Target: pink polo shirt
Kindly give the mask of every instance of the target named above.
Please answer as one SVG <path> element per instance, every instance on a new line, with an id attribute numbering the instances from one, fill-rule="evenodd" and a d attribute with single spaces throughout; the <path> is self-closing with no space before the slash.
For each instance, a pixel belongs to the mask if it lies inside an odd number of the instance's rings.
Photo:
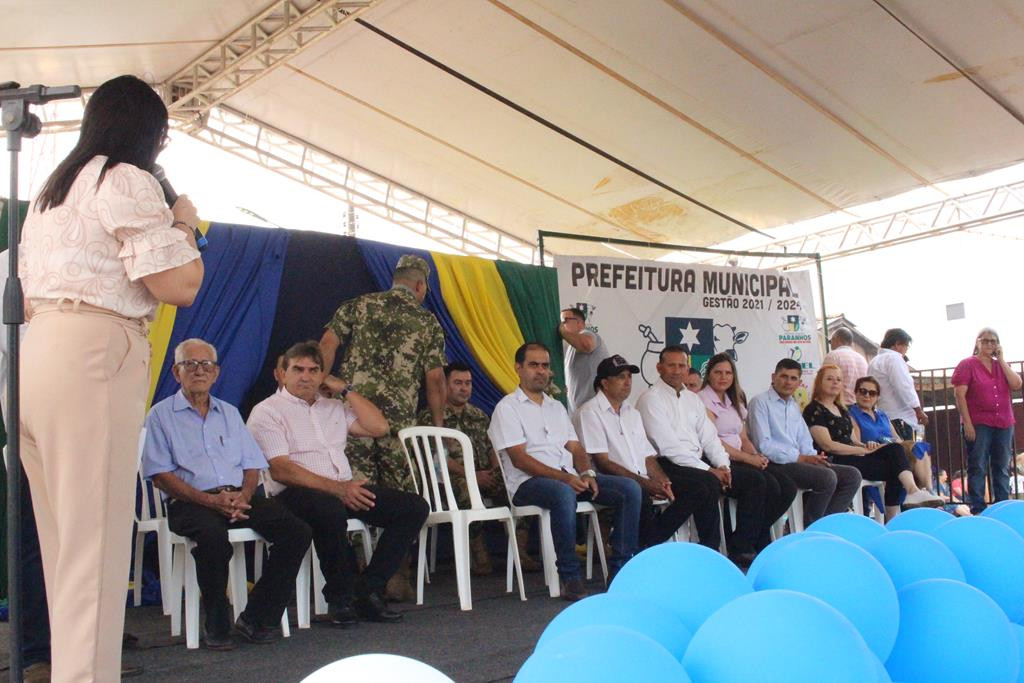
<path id="1" fill-rule="evenodd" d="M 741 406 L 737 408 L 733 404 L 728 395 L 723 396 L 723 400 L 719 400 L 718 395 L 710 386 L 705 386 L 698 394 L 704 404 L 715 417 L 715 426 L 721 441 L 736 449 L 740 449 L 742 445 L 741 436 L 743 425 L 743 420 L 746 416 L 746 410 Z"/>
<path id="2" fill-rule="evenodd" d="M 993 359 L 991 372 L 987 370 L 982 362 L 974 355 L 960 362 L 953 373 L 951 381 L 954 386 L 967 386 L 966 401 L 972 424 L 1002 429 L 1011 427 L 1015 422 L 1012 410 L 1009 384 L 1003 371 L 998 362 Z"/>

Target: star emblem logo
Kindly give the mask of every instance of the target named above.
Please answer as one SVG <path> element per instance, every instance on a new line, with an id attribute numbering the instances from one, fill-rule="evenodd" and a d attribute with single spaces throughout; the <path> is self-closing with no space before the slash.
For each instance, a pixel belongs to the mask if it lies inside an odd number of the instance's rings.
<path id="1" fill-rule="evenodd" d="M 692 351 L 693 347 L 699 345 L 700 343 L 699 337 L 700 329 L 692 326 L 692 323 L 688 322 L 685 328 L 679 328 L 680 336 L 679 344 L 687 347 L 688 351 Z"/>

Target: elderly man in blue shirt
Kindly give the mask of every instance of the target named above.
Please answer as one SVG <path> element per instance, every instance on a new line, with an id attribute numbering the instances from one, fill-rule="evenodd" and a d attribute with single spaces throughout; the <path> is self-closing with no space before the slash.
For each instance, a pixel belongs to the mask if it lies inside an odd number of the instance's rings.
<path id="1" fill-rule="evenodd" d="M 767 391 L 754 397 L 748 404 L 748 425 L 752 440 L 758 451 L 770 459 L 769 468 L 778 468 L 800 488 L 808 491 L 804 500 L 804 520 L 807 527 L 821 516 L 849 509 L 853 497 L 859 490 L 862 477 L 856 468 L 832 463 L 816 449 L 808 427 L 802 416 L 800 406 L 792 396 L 800 385 L 802 370 L 798 362 L 787 358 L 779 361 L 771 377 L 772 385 Z"/>
<path id="2" fill-rule="evenodd" d="M 271 543 L 269 558 L 244 610 L 235 623 L 235 630 L 248 641 L 264 645 L 280 638 L 279 621 L 294 589 L 294 579 L 311 541 L 311 528 L 272 499 L 253 496 L 258 485 L 259 472 L 268 464 L 235 407 L 210 395 L 210 389 L 220 374 L 215 347 L 200 339 L 188 339 L 176 347 L 172 374 L 182 387 L 178 392 L 153 406 L 147 417 L 142 473 L 168 497 L 167 519 L 170 530 L 196 542 L 193 554 L 205 612 L 204 646 L 213 650 L 233 650 L 226 590 L 232 548 L 227 536 L 230 528 L 250 527 Z"/>

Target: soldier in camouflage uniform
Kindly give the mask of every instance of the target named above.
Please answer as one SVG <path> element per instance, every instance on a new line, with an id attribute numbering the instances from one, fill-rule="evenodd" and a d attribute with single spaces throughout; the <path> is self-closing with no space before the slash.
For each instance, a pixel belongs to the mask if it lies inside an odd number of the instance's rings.
<path id="1" fill-rule="evenodd" d="M 332 368 L 338 346 L 348 345 L 337 374 L 381 410 L 389 422 L 391 430 L 387 436 L 379 438 L 349 438 L 346 454 L 354 470 L 373 484 L 405 491 L 415 491 L 405 457 L 397 437 L 399 430 L 416 424 L 416 411 L 421 383 L 425 382 L 428 405 L 433 424 L 440 426 L 445 402 L 445 381 L 443 370 L 445 363 L 443 332 L 436 318 L 421 306 L 427 292 L 428 265 L 421 257 L 406 254 L 399 259 L 390 290 L 363 295 L 342 303 L 328 323 L 320 343 L 326 370 Z"/>

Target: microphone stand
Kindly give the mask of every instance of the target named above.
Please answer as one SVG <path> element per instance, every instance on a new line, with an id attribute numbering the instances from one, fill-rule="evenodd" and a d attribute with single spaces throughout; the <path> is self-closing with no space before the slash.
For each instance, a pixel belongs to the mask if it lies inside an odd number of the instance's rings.
<path id="1" fill-rule="evenodd" d="M 79 86 L 45 87 L 38 84 L 22 88 L 15 82 L 0 83 L 0 119 L 7 138 L 7 148 L 10 153 L 10 189 L 8 201 L 8 247 L 9 270 L 3 298 L 3 324 L 7 326 L 8 360 L 7 411 L 4 417 L 7 436 L 7 486 L 8 594 L 10 632 L 10 681 L 22 682 L 22 664 L 21 563 L 21 513 L 20 411 L 19 396 L 20 327 L 24 322 L 23 294 L 18 271 L 18 248 L 20 237 L 18 190 L 18 156 L 23 138 L 32 138 L 41 131 L 41 123 L 38 117 L 29 112 L 29 105 L 55 100 L 81 97 Z"/>

